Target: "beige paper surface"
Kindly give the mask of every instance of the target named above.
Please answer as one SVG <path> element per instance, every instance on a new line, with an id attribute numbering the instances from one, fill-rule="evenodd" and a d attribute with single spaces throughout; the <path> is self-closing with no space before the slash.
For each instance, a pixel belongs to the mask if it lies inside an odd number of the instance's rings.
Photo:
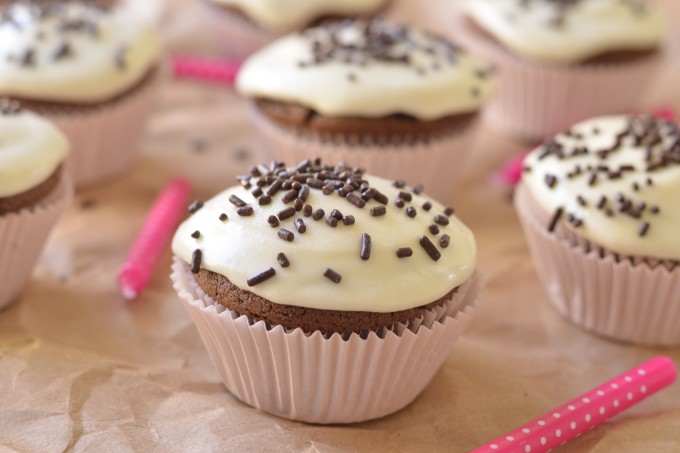
<path id="1" fill-rule="evenodd" d="M 594 337 L 565 322 L 550 305 L 538 282 L 516 215 L 504 192 L 488 184 L 490 173 L 512 154 L 525 148 L 487 130 L 480 136 L 461 187 L 454 198 L 457 211 L 478 235 L 480 268 L 486 285 L 478 314 L 428 388 L 404 410 L 382 420 L 351 426 L 315 426 L 273 417 L 244 405 L 226 392 L 191 321 L 170 284 L 170 252 L 165 255 L 146 293 L 138 300 L 128 304 L 121 299 L 114 279 L 154 197 L 169 178 L 182 174 L 195 182 L 197 198 L 206 198 L 233 182 L 233 177 L 263 156 L 239 100 L 228 88 L 179 81 L 167 87 L 142 143 L 142 154 L 131 174 L 114 184 L 81 193 L 54 232 L 31 282 L 18 302 L 0 314 L 0 452 L 164 452 L 255 451 L 319 452 L 430 451 L 465 452 L 619 373 L 662 352 L 680 363 L 680 351 L 626 346 Z M 680 452 L 680 385 L 676 385 L 563 447 L 564 452 Z M 208 32 L 203 34 L 193 0 L 155 0 L 168 5 L 165 11 L 151 7 L 153 0 L 143 1 L 144 13 L 161 11 L 158 22 L 173 49 L 209 55 L 213 50 Z M 431 8 L 426 10 L 421 2 L 406 0 L 390 13 L 396 17 L 432 24 L 432 29 L 448 32 L 447 0 L 431 0 Z M 680 93 L 671 71 L 680 71 L 679 64 L 673 62 L 648 96 L 647 105 L 669 102 L 680 107 Z M 680 1 L 666 0 L 670 17 L 680 23 Z M 680 27 L 676 27 L 674 53 L 680 57 Z"/>

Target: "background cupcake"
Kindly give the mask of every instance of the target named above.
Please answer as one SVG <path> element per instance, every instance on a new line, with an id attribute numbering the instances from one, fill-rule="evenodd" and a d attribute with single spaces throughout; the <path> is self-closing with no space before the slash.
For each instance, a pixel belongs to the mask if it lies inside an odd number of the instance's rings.
<path id="1" fill-rule="evenodd" d="M 13 1 L 0 4 L 0 15 L 5 19 L 0 22 L 0 94 L 21 101 L 22 105 L 48 118 L 64 131 L 71 143 L 72 151 L 66 163 L 66 170 L 72 175 L 77 187 L 97 183 L 119 174 L 129 167 L 136 152 L 136 142 L 143 128 L 145 118 L 152 107 L 161 73 L 158 62 L 159 46 L 154 34 L 117 12 L 78 1 L 36 3 Z"/>
<path id="2" fill-rule="evenodd" d="M 658 64 L 664 30 L 660 12 L 641 1 L 597 0 L 570 0 L 558 1 L 536 0 L 476 0 L 466 3 L 466 20 L 458 26 L 457 37 L 470 49 L 492 62 L 499 70 L 499 94 L 489 106 L 489 117 L 499 127 L 524 139 L 535 139 L 552 135 L 579 121 L 595 115 L 631 112 Z"/>
<path id="3" fill-rule="evenodd" d="M 17 103 L 3 98 L 0 102 L 0 308 L 4 308 L 18 296 L 28 280 L 48 234 L 72 197 L 71 182 L 61 169 L 68 150 L 67 139 L 48 121 L 32 113 L 20 109 Z"/>
<path id="4" fill-rule="evenodd" d="M 354 168 L 305 161 L 287 170 L 283 165 L 257 167 L 237 185 L 206 202 L 191 205 L 192 216 L 180 226 L 173 240 L 175 287 L 197 327 L 212 360 L 229 391 L 248 404 L 283 417 L 318 423 L 349 423 L 381 417 L 398 410 L 412 401 L 430 381 L 474 313 L 477 286 L 475 275 L 476 246 L 471 232 L 447 209 L 415 189 L 367 175 Z"/>
<path id="5" fill-rule="evenodd" d="M 538 273 L 552 303 L 561 314 L 576 324 L 601 335 L 620 340 L 653 345 L 680 345 L 680 332 L 677 328 L 680 318 L 680 240 L 677 233 L 680 220 L 677 197 L 680 192 L 680 128 L 672 123 L 647 117 L 609 116 L 581 122 L 531 153 L 526 160 L 526 167 L 516 198 L 516 205 Z"/>
<path id="6" fill-rule="evenodd" d="M 410 178 L 427 184 L 432 195 L 445 199 L 451 195 L 452 182 L 462 166 L 478 112 L 491 93 L 493 84 L 489 69 L 485 64 L 444 39 L 429 33 L 379 20 L 331 22 L 285 37 L 262 50 L 246 61 L 237 79 L 237 90 L 250 100 L 252 116 L 258 129 L 273 156 L 291 161 L 317 156 L 332 164 L 345 160 L 359 165 L 380 176 L 396 179 Z"/>
<path id="7" fill-rule="evenodd" d="M 297 0 L 293 2 L 283 2 L 276 0 L 203 0 L 209 8 L 212 24 L 217 32 L 219 43 L 232 58 L 243 59 L 265 45 L 286 33 L 312 25 L 321 20 L 331 18 L 350 18 L 362 16 L 372 16 L 385 8 L 391 0 Z"/>

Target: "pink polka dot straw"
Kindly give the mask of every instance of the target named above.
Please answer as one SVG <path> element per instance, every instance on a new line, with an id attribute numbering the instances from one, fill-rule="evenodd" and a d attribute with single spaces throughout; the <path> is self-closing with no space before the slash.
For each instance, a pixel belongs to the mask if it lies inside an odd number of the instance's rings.
<path id="1" fill-rule="evenodd" d="M 543 453 L 559 446 L 600 424 L 674 382 L 677 374 L 676 366 L 669 357 L 659 356 L 581 395 L 561 406 L 490 442 L 472 451 L 471 453 Z"/>
<path id="2" fill-rule="evenodd" d="M 118 281 L 124 298 L 128 300 L 135 299 L 143 290 L 147 286 L 156 265 L 167 245 L 185 210 L 191 188 L 190 183 L 182 179 L 175 179 L 169 183 L 156 200 L 118 275 Z"/>
<path id="3" fill-rule="evenodd" d="M 202 57 L 194 57 L 178 55 L 172 57 L 172 64 L 174 76 L 178 78 L 187 78 L 210 82 L 216 82 L 228 85 L 233 85 L 241 64 L 241 62 L 201 58 Z"/>

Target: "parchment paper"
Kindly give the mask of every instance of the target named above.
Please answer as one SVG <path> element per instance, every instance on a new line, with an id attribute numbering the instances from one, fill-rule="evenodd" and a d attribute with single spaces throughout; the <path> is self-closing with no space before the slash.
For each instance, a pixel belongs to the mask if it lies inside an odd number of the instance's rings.
<path id="1" fill-rule="evenodd" d="M 169 282 L 170 253 L 165 255 L 147 292 L 138 300 L 127 304 L 121 298 L 114 278 L 157 192 L 173 176 L 184 175 L 196 183 L 195 197 L 208 197 L 232 183 L 234 175 L 260 159 L 260 151 L 238 98 L 227 88 L 183 81 L 170 84 L 141 144 L 142 154 L 132 174 L 113 184 L 81 193 L 53 234 L 33 278 L 20 300 L 0 315 L 0 452 L 160 452 L 255 451 L 320 452 L 371 451 L 438 451 L 461 452 L 469 450 L 654 355 L 666 353 L 680 364 L 680 351 L 648 349 L 613 343 L 590 335 L 568 324 L 550 307 L 538 282 L 507 192 L 489 183 L 490 175 L 509 156 L 527 147 L 487 129 L 476 144 L 466 177 L 454 198 L 458 214 L 475 230 L 479 246 L 479 263 L 486 282 L 481 312 L 426 391 L 408 408 L 388 418 L 353 426 L 313 426 L 272 417 L 240 403 L 224 390 L 191 322 Z M 566 452 L 680 452 L 680 387 L 676 385 L 562 448 Z M 212 38 L 202 27 L 200 2 L 192 0 L 136 0 L 127 2 L 146 20 L 159 26 L 171 50 L 211 55 L 216 50 Z M 680 107 L 679 64 L 670 62 L 672 56 L 680 59 L 680 1 L 661 2 L 676 25 L 668 64 L 644 105 L 669 103 Z M 446 34 L 456 5 L 444 0 L 404 1 L 389 12 L 395 18 L 414 20 Z"/>

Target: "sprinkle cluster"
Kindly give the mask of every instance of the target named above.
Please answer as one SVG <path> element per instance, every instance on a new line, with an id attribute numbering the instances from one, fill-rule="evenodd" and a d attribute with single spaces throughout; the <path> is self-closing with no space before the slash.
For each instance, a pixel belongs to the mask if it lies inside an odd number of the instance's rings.
<path id="1" fill-rule="evenodd" d="M 588 200 L 581 194 L 572 194 L 580 207 L 600 210 L 608 217 L 625 216 L 638 220 L 639 224 L 637 234 L 642 237 L 650 230 L 654 217 L 660 214 L 661 206 L 649 205 L 638 197 L 639 193 L 654 185 L 654 176 L 665 169 L 680 165 L 680 127 L 668 121 L 656 119 L 650 116 L 633 116 L 628 119 L 626 127 L 615 135 L 614 141 L 610 146 L 600 149 L 593 149 L 584 144 L 577 144 L 585 138 L 582 133 L 576 133 L 570 130 L 562 135 L 574 139 L 577 145 L 569 147 L 554 139 L 545 143 L 539 151 L 538 160 L 553 158 L 575 162 L 570 171 L 565 175 L 567 179 L 585 178 L 589 187 L 597 187 L 611 181 L 627 178 L 631 180 L 629 191 L 619 192 L 612 198 L 603 194 L 592 200 Z M 624 146 L 633 148 L 643 153 L 644 167 L 640 168 L 638 162 L 620 163 L 616 165 L 608 163 L 611 157 L 617 154 Z M 583 226 L 584 221 L 561 207 L 554 212 L 547 229 L 552 232 L 563 217 L 574 229 Z M 546 174 L 544 180 L 547 187 L 553 189 L 561 183 L 558 175 Z M 596 155 L 599 163 L 583 166 L 577 162 L 580 156 Z M 590 133 L 594 136 L 602 133 L 595 127 Z M 531 167 L 525 167 L 524 171 L 531 171 Z"/>
<path id="2" fill-rule="evenodd" d="M 45 61 L 56 63 L 76 57 L 76 51 L 72 43 L 73 37 L 85 37 L 94 41 L 100 40 L 100 20 L 106 9 L 101 6 L 85 2 L 67 1 L 65 2 L 11 2 L 7 5 L 0 7 L 0 27 L 12 27 L 21 32 L 32 22 L 31 28 L 36 30 L 35 39 L 36 44 L 22 49 L 18 49 L 2 57 L 9 61 L 26 68 L 35 68 L 42 59 L 40 54 L 45 53 L 48 57 Z M 112 62 L 115 68 L 121 71 L 125 70 L 128 50 L 126 44 L 121 44 L 112 55 Z M 59 43 L 51 48 L 40 44 L 48 34 L 56 34 L 60 39 Z M 28 16 L 24 15 L 27 10 Z"/>
<path id="3" fill-rule="evenodd" d="M 374 241 L 380 240 L 362 231 L 354 216 L 342 213 L 350 205 L 355 208 L 368 210 L 371 217 L 378 221 L 389 213 L 401 212 L 409 219 L 423 214 L 432 216 L 432 223 L 418 240 L 423 252 L 436 262 L 450 243 L 450 236 L 439 231 L 446 229 L 449 224 L 449 217 L 455 213 L 451 207 L 440 213 L 431 213 L 432 203 L 421 198 L 423 187 L 419 185 L 409 190 L 404 181 L 396 181 L 392 184 L 400 191 L 392 203 L 398 211 L 388 211 L 389 198 L 370 184 L 364 177 L 364 170 L 340 164 L 335 166 L 323 165 L 320 159 L 303 161 L 290 168 L 279 162 L 252 167 L 249 174 L 236 177 L 242 186 L 251 193 L 246 201 L 233 193 L 228 201 L 235 206 L 237 215 L 244 217 L 254 217 L 252 221 L 266 221 L 272 229 L 272 233 L 283 241 L 295 242 L 297 235 L 304 235 L 309 228 L 357 228 L 357 259 L 365 261 L 371 260 Z M 310 191 L 318 191 L 327 197 L 335 193 L 339 196 L 337 207 L 327 212 L 308 203 Z M 261 219 L 254 215 L 253 204 L 269 205 L 278 197 L 287 206 L 274 215 Z M 276 275 L 275 267 L 270 267 L 248 279 L 247 283 L 250 287 L 263 283 Z M 320 275 L 337 284 L 341 282 L 343 276 L 328 266 Z M 202 251 L 196 248 L 192 256 L 191 272 L 198 273 L 201 267 Z M 414 252 L 410 247 L 398 247 L 395 251 L 395 260 L 412 257 Z M 274 257 L 282 269 L 294 265 L 282 251 Z M 195 213 L 204 206 L 200 200 L 189 205 L 189 213 Z M 226 222 L 230 217 L 222 212 L 215 221 Z M 191 236 L 198 240 L 201 236 L 200 231 L 194 231 Z"/>
<path id="4" fill-rule="evenodd" d="M 298 66 L 303 68 L 321 65 L 331 62 L 342 63 L 348 67 L 347 79 L 351 84 L 360 82 L 358 71 L 375 63 L 387 63 L 410 68 L 419 75 L 424 76 L 431 72 L 438 71 L 447 65 L 456 65 L 458 57 L 464 51 L 443 38 L 430 33 L 414 30 L 402 25 L 393 24 L 380 19 L 345 21 L 336 20 L 325 22 L 317 27 L 300 32 L 309 39 L 312 53 L 311 60 L 297 62 Z M 474 73 L 477 78 L 484 79 L 491 74 L 491 68 L 477 68 Z M 479 96 L 480 88 L 473 88 L 471 92 L 473 96 Z"/>

